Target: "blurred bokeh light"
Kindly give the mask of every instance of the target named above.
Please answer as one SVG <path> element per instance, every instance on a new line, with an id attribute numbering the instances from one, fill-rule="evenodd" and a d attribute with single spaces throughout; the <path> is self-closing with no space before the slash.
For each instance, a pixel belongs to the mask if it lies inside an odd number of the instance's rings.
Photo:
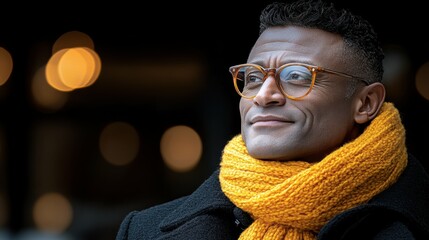
<path id="1" fill-rule="evenodd" d="M 13 67 L 13 61 L 12 57 L 8 51 L 5 48 L 1 47 L 0 48 L 0 86 L 6 83 L 9 78 L 11 73 L 12 73 Z"/>
<path id="2" fill-rule="evenodd" d="M 418 93 L 427 100 L 429 100 L 429 62 L 427 62 L 420 66 L 417 72 L 416 77 L 415 83 Z"/>
<path id="3" fill-rule="evenodd" d="M 127 123 L 123 122 L 115 122 L 107 125 L 102 131 L 100 137 L 100 150 L 103 157 L 110 163 L 114 165 L 124 165 L 129 163 L 133 161 L 136 157 L 139 150 L 139 146 L 140 142 L 138 133 L 134 127 Z"/>
<path id="4" fill-rule="evenodd" d="M 164 161 L 168 167 L 175 171 L 181 172 L 188 171 L 194 167 L 199 161 L 203 151 L 202 146 L 202 142 L 197 132 L 191 128 L 187 126 L 175 126 L 166 130 L 162 136 L 160 146 L 161 153 Z"/>
<path id="5" fill-rule="evenodd" d="M 44 232 L 62 233 L 68 228 L 72 221 L 73 215 L 73 211 L 72 207 L 70 203 L 63 195 L 56 193 L 46 193 L 37 199 L 34 205 L 33 212 L 33 216 L 36 227 L 40 230 Z"/>

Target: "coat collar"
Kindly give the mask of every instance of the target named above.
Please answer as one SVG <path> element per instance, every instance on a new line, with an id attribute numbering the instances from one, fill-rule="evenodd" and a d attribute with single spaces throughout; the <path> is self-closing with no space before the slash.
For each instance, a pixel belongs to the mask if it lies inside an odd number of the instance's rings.
<path id="1" fill-rule="evenodd" d="M 427 207 L 429 203 L 429 176 L 419 161 L 409 154 L 408 157 L 408 165 L 396 183 L 373 199 L 368 205 L 379 206 L 399 213 L 415 223 L 420 225 L 425 229 L 429 229 L 429 211 Z"/>
<path id="2" fill-rule="evenodd" d="M 336 216 L 323 227 L 317 236 L 321 239 L 332 239 L 334 235 L 341 235 L 341 231 L 347 231 L 347 228 L 352 225 L 359 219 L 372 212 L 380 211 L 393 213 L 406 219 L 421 230 L 429 235 L 429 211 L 427 207 L 429 203 L 429 176 L 419 161 L 409 154 L 408 157 L 408 165 L 396 183 L 378 195 L 374 197 L 371 201 L 366 204 L 360 205 Z"/>
<path id="3" fill-rule="evenodd" d="M 187 198 L 179 207 L 172 212 L 161 222 L 160 227 L 162 231 L 168 231 L 173 229 L 181 225 L 196 216 L 201 215 L 210 211 L 214 210 L 223 209 L 232 211 L 235 207 L 223 193 L 221 190 L 219 179 L 219 168 L 194 192 L 190 195 Z"/>

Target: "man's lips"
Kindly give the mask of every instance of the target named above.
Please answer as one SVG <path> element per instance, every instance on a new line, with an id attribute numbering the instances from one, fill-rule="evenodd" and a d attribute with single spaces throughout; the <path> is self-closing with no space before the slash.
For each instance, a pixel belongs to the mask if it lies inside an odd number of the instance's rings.
<path id="1" fill-rule="evenodd" d="M 253 126 L 254 124 L 259 125 L 268 125 L 281 124 L 288 123 L 292 123 L 294 122 L 283 117 L 271 115 L 258 115 L 256 116 L 255 116 L 250 119 L 250 122 Z"/>

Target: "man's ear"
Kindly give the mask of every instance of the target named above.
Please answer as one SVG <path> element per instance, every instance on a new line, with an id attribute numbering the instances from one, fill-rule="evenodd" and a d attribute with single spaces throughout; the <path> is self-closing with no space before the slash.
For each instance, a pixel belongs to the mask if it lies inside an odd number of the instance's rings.
<path id="1" fill-rule="evenodd" d="M 355 107 L 356 105 L 354 116 L 355 122 L 359 124 L 363 124 L 375 118 L 379 111 L 385 99 L 385 89 L 383 84 L 378 82 L 369 85 L 360 90 L 355 97 L 356 102 Z"/>

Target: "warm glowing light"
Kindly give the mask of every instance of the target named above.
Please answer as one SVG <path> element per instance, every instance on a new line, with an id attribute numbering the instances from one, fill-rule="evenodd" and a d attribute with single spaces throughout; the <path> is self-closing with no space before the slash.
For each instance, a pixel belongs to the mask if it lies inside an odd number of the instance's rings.
<path id="1" fill-rule="evenodd" d="M 86 87 L 88 87 L 92 85 L 98 78 L 100 74 L 101 70 L 101 60 L 98 54 L 93 50 L 89 48 L 80 48 L 84 50 L 84 54 L 89 54 L 91 55 L 87 57 L 88 64 L 92 66 L 90 68 L 92 71 L 87 72 L 89 73 L 88 80 L 85 86 Z"/>
<path id="2" fill-rule="evenodd" d="M 96 52 L 88 48 L 80 47 L 75 48 L 71 48 L 59 50 L 52 56 L 47 65 L 46 70 L 46 78 L 49 84 L 56 89 L 62 91 L 71 91 L 75 89 L 87 87 L 95 82 L 99 75 L 101 70 L 101 61 Z"/>
<path id="3" fill-rule="evenodd" d="M 48 84 L 45 75 L 45 67 L 40 67 L 36 72 L 32 80 L 31 85 L 31 90 L 35 104 L 42 108 L 46 110 L 58 110 L 64 106 L 68 99 L 68 93 L 56 90 L 49 85 Z"/>
<path id="4" fill-rule="evenodd" d="M 140 141 L 139 140 L 139 136 L 137 132 L 133 126 L 127 123 L 123 122 L 115 122 L 106 126 L 101 133 L 99 143 L 100 151 L 105 160 L 114 165 L 124 165 L 128 164 L 134 160 L 138 154 Z"/>
<path id="5" fill-rule="evenodd" d="M 165 132 L 162 137 L 160 146 L 163 159 L 167 166 L 171 169 L 178 172 L 183 172 L 191 170 L 199 161 L 201 157 L 202 153 L 202 143 L 200 138 L 197 132 L 191 128 L 187 126 L 180 125 L 172 127 Z"/>
<path id="6" fill-rule="evenodd" d="M 95 68 L 95 64 L 91 54 L 87 53 L 85 49 L 79 48 L 71 48 L 66 51 L 62 56 L 58 64 L 58 71 L 61 81 L 67 86 L 74 89 L 84 87 L 89 81 Z"/>
<path id="7" fill-rule="evenodd" d="M 416 74 L 416 76 L 415 83 L 417 90 L 421 96 L 428 100 L 429 100 L 429 62 L 427 62 L 421 66 L 418 70 Z"/>
<path id="8" fill-rule="evenodd" d="M 47 64 L 45 69 L 46 79 L 49 85 L 56 89 L 60 91 L 67 92 L 71 91 L 74 89 L 73 88 L 66 86 L 61 79 L 60 75 L 59 74 L 59 70 L 58 66 L 59 62 L 64 54 L 69 50 L 67 49 L 63 49 L 59 51 L 52 55 Z"/>
<path id="9" fill-rule="evenodd" d="M 90 36 L 85 33 L 78 31 L 69 31 L 60 36 L 56 41 L 53 46 L 53 54 L 60 50 L 68 48 L 83 47 L 94 49 L 94 43 Z"/>
<path id="10" fill-rule="evenodd" d="M 42 231 L 52 232 L 59 233 L 64 232 L 68 228 L 72 221 L 73 211 L 70 203 L 63 195 L 56 193 L 48 193 L 41 196 L 35 203 L 33 210 L 33 216 L 36 227 Z"/>
<path id="11" fill-rule="evenodd" d="M 5 49 L 1 47 L 0 48 L 0 86 L 4 84 L 9 78 L 11 74 L 13 67 L 13 60 L 11 54 Z"/>

